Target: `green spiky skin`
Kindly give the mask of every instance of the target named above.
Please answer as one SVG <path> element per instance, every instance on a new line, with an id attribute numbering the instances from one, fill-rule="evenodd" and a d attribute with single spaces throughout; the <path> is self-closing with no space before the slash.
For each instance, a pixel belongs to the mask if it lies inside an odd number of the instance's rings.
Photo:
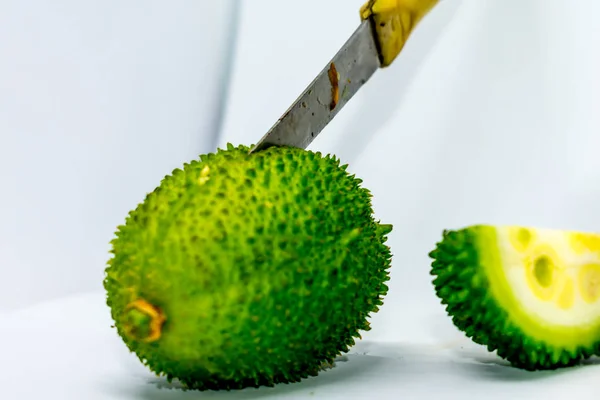
<path id="1" fill-rule="evenodd" d="M 490 352 L 496 351 L 499 356 L 507 360 L 515 367 L 526 370 L 549 370 L 572 366 L 600 351 L 600 321 L 589 319 L 585 338 L 574 330 L 560 327 L 556 328 L 565 339 L 561 345 L 553 344 L 530 333 L 532 329 L 551 338 L 553 328 L 542 323 L 537 325 L 520 323 L 515 316 L 519 313 L 525 315 L 509 290 L 493 292 L 493 286 L 499 287 L 501 278 L 494 271 L 500 259 L 499 252 L 496 246 L 498 230 L 495 226 L 477 225 L 454 231 L 444 231 L 442 240 L 430 254 L 433 259 L 431 273 L 435 278 L 433 282 L 437 294 L 456 327 L 463 332 L 476 343 L 486 346 Z"/>
<path id="2" fill-rule="evenodd" d="M 249 147 L 228 145 L 227 149 L 203 156 L 172 173 L 129 214 L 124 225 L 118 227 L 104 281 L 108 304 L 118 332 L 128 347 L 149 369 L 171 381 L 176 378 L 188 388 L 202 390 L 237 389 L 295 382 L 318 373 L 322 366 L 333 363 L 335 357 L 353 345 L 361 330 L 369 330 L 368 316 L 378 310 L 386 293 L 391 254 L 385 240 L 392 227 L 374 221 L 370 191 L 361 187 L 361 180 L 349 174 L 336 158 L 294 148 L 274 147 L 249 155 Z M 159 340 L 145 342 L 128 333 L 127 323 L 145 320 L 125 307 L 140 298 L 162 311 L 165 319 Z M 149 332 L 143 327 L 136 327 L 135 332 Z"/>

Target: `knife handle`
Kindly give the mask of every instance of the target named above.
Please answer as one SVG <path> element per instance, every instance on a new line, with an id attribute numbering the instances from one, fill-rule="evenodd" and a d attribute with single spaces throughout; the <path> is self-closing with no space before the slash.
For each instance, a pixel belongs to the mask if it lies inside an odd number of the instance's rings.
<path id="1" fill-rule="evenodd" d="M 361 7 L 360 12 L 361 20 L 371 19 L 380 57 L 381 67 L 386 67 L 391 64 L 401 51 L 413 30 L 418 23 L 440 0 L 370 0 Z"/>

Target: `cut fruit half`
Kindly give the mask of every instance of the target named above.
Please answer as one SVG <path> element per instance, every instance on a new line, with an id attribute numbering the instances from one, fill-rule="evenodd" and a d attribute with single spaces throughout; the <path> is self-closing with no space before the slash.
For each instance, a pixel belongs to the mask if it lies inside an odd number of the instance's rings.
<path id="1" fill-rule="evenodd" d="M 517 367 L 529 370 L 550 369 L 574 365 L 582 359 L 600 353 L 600 235 L 596 234 L 515 226 L 497 226 L 477 225 L 454 231 L 445 231 L 442 240 L 430 254 L 433 259 L 431 275 L 435 276 L 433 283 L 437 293 L 456 326 L 475 342 L 484 345 Z"/>

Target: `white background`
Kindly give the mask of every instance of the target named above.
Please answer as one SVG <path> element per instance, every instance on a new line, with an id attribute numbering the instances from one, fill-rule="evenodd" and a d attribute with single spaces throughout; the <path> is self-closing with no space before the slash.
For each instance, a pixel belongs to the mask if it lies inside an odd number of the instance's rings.
<path id="1" fill-rule="evenodd" d="M 43 376 L 47 393 L 61 393 L 64 399 L 86 390 L 97 390 L 97 398 L 187 398 L 191 396 L 149 389 L 143 370 L 127 354 L 108 326 L 100 288 L 110 237 L 127 212 L 166 174 L 198 154 L 214 149 L 217 133 L 219 143 L 251 144 L 259 139 L 356 28 L 361 0 L 306 0 L 299 2 L 245 0 L 237 9 L 240 24 L 233 30 L 233 2 L 185 1 L 36 1 L 36 6 L 15 0 L 0 2 L 0 262 L 0 310 L 11 311 L 4 320 L 5 343 L 16 343 L 3 353 L 9 363 L 25 362 L 21 372 L 7 371 L 15 379 L 31 369 Z M 391 290 L 359 349 L 373 357 L 355 358 L 328 377 L 286 394 L 300 398 L 313 392 L 330 399 L 344 392 L 327 383 L 357 365 L 377 371 L 352 377 L 353 394 L 366 396 L 365 387 L 382 398 L 386 386 L 392 398 L 437 398 L 481 398 L 531 398 L 532 392 L 550 398 L 579 390 L 581 398 L 597 398 L 590 385 L 599 368 L 533 377 L 497 365 L 493 358 L 453 329 L 432 289 L 427 255 L 444 230 L 476 223 L 520 224 L 595 231 L 600 225 L 600 135 L 600 84 L 597 77 L 600 70 L 600 3 L 594 0 L 445 0 L 419 26 L 403 52 L 390 68 L 378 72 L 312 145 L 311 149 L 339 155 L 373 192 L 376 214 L 395 227 L 389 242 L 394 254 Z M 36 387 L 9 386 L 8 399 L 38 393 Z M 235 52 L 229 90 L 225 84 L 229 49 Z M 65 385 L 60 376 L 73 374 L 82 387 Z M 39 358 L 68 360 L 53 367 L 35 360 Z M 286 389 L 259 392 L 280 399 Z M 19 349 L 19 340 L 26 340 L 32 355 Z M 86 362 L 85 352 L 99 360 L 94 366 Z M 45 328 L 49 335 L 41 340 L 35 328 Z M 95 292 L 83 296 L 60 299 L 75 293 Z M 374 342 L 388 342 L 384 347 L 368 347 Z M 244 394 L 220 398 L 255 398 Z M 224 121 L 219 120 L 225 98 Z M 449 355 L 441 350 L 462 349 Z"/>
<path id="2" fill-rule="evenodd" d="M 190 0 L 165 1 L 157 0 L 56 0 L 0 0 L 0 248 L 0 310 L 18 308 L 55 297 L 101 288 L 111 238 L 117 225 L 123 223 L 126 215 L 163 177 L 184 162 L 212 149 L 217 132 L 232 37 L 233 0 L 210 2 Z"/>

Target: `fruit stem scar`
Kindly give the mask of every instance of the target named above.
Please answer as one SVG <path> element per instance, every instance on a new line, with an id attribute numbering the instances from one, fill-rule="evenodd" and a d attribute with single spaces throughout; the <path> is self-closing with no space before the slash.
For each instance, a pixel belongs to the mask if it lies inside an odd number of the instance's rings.
<path id="1" fill-rule="evenodd" d="M 166 319 L 161 310 L 155 306 L 142 299 L 138 299 L 126 306 L 124 316 L 124 328 L 127 335 L 136 340 L 148 343 L 156 341 L 160 339 L 162 331 L 162 327 Z"/>

